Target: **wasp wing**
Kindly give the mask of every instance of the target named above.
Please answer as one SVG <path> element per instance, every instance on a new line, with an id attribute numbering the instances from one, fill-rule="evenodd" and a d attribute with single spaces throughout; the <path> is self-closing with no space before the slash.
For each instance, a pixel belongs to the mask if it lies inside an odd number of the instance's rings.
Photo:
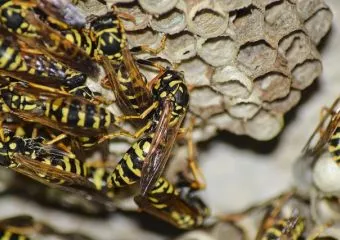
<path id="1" fill-rule="evenodd" d="M 99 69 L 96 63 L 87 55 L 85 51 L 65 38 L 64 36 L 43 22 L 31 12 L 27 11 L 25 19 L 28 23 L 36 27 L 40 35 L 39 39 L 35 38 L 19 37 L 24 41 L 31 46 L 41 50 L 43 52 L 56 58 L 62 62 L 66 65 L 81 72 L 85 73 L 91 76 L 97 76 L 99 72 Z"/>
<path id="2" fill-rule="evenodd" d="M 107 57 L 103 57 L 103 65 L 108 77 L 109 82 L 114 93 L 116 98 L 116 101 L 119 107 L 125 115 L 132 115 L 136 116 L 142 114 L 152 103 L 152 99 L 151 94 L 147 86 L 145 78 L 141 73 L 137 67 L 136 63 L 128 49 L 122 49 L 123 63 L 118 66 L 118 71 L 114 70 L 112 65 L 110 61 Z M 141 126 L 146 121 L 144 120 L 137 119 L 131 121 L 137 127 Z"/>
<path id="3" fill-rule="evenodd" d="M 337 127 L 339 126 L 340 122 L 340 108 L 339 103 L 340 98 L 338 98 L 332 105 L 330 109 L 327 110 L 327 114 L 323 117 L 318 125 L 308 140 L 302 151 L 303 156 L 316 156 L 320 154 L 334 132 Z"/>
<path id="4" fill-rule="evenodd" d="M 67 93 L 57 92 L 51 91 L 33 87 L 27 87 L 33 85 L 29 83 L 24 83 L 20 82 L 12 84 L 13 90 L 24 95 L 28 95 L 30 94 L 33 98 L 37 98 L 36 105 L 34 109 L 29 111 L 12 110 L 11 114 L 12 113 L 20 118 L 30 122 L 38 122 L 41 124 L 49 127 L 66 133 L 73 136 L 97 136 L 101 134 L 107 134 L 108 130 L 103 128 L 104 129 L 94 129 L 82 127 L 83 128 L 78 127 L 76 128 L 73 126 L 68 126 L 67 123 L 63 124 L 59 122 L 53 121 L 49 118 L 45 116 L 46 102 L 51 102 L 62 99 L 62 102 L 72 107 L 76 100 L 79 102 L 79 106 L 84 105 L 95 105 L 89 101 L 81 97 L 73 96 Z M 75 105 L 74 108 L 78 108 Z"/>
<path id="5" fill-rule="evenodd" d="M 174 126 L 170 126 L 171 121 L 173 106 L 170 101 L 164 101 L 161 115 L 159 121 L 159 123 L 154 134 L 153 138 L 149 152 L 144 161 L 143 165 L 141 178 L 140 182 L 141 192 L 144 196 L 153 186 L 158 179 L 162 174 L 176 139 L 177 134 L 182 122 L 184 115 L 180 117 Z"/>
<path id="6" fill-rule="evenodd" d="M 86 22 L 86 17 L 82 11 L 71 3 L 70 1 L 66 0 L 12 0 L 14 4 L 21 5 L 28 7 L 36 8 L 37 7 L 46 13 L 46 15 L 51 16 L 71 26 L 79 28 L 85 26 Z"/>
<path id="7" fill-rule="evenodd" d="M 147 87 L 145 76 L 142 74 L 137 66 L 136 62 L 131 53 L 127 48 L 123 48 L 125 49 L 122 49 L 123 60 L 124 66 L 123 64 L 122 74 L 125 73 L 125 76 L 121 76 L 124 78 L 129 78 L 131 82 L 130 84 L 126 86 L 128 91 L 128 95 L 132 96 L 132 95 L 136 96 L 136 103 L 138 103 L 138 107 L 139 111 L 136 113 L 141 114 L 142 114 L 144 110 L 145 110 L 151 105 L 153 101 L 152 98 L 151 93 Z"/>

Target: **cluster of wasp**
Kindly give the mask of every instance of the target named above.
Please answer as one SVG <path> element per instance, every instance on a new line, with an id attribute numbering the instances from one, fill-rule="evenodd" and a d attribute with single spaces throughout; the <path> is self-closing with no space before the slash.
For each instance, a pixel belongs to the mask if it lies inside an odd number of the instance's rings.
<path id="1" fill-rule="evenodd" d="M 204 184 L 200 180 L 200 172 L 195 160 L 192 141 L 189 136 L 192 126 L 183 129 L 182 124 L 188 110 L 189 90 L 182 73 L 172 68 L 166 68 L 150 60 L 138 59 L 135 54 L 139 52 L 158 53 L 162 48 L 152 49 L 147 46 L 129 48 L 121 19 L 125 18 L 134 21 L 133 17 L 118 11 L 115 7 L 105 15 L 86 18 L 79 12 L 75 6 L 65 0 L 0 0 L 0 111 L 1 115 L 0 142 L 1 165 L 51 187 L 78 194 L 106 206 L 111 206 L 117 194 L 130 186 L 139 183 L 139 190 L 134 199 L 140 209 L 182 229 L 191 229 L 202 225 L 209 212 L 203 201 L 193 193 L 197 190 L 203 188 Z M 305 158 L 317 159 L 326 145 L 335 162 L 339 164 L 340 148 L 340 120 L 337 100 L 325 116 L 307 144 L 303 154 Z M 304 230 L 304 220 L 297 214 L 284 218 L 279 216 L 279 207 L 275 207 L 266 217 L 256 239 L 300 239 Z M 180 137 L 187 139 L 189 148 L 188 169 L 180 175 L 178 183 L 173 184 L 163 177 L 164 169 L 176 142 Z M 52 229 L 26 216 L 21 216 L 0 221 L 0 239 L 26 239 L 26 228 L 33 229 L 37 228 L 52 232 Z M 94 162 L 87 160 L 84 153 L 99 149 L 103 152 L 108 151 L 108 142 L 121 137 L 134 139 L 133 143 L 114 167 L 110 167 L 105 159 Z M 118 115 L 112 113 L 107 106 L 111 103 L 106 96 L 91 90 L 86 83 L 89 78 L 99 78 L 100 69 L 104 69 L 105 77 L 98 80 L 101 86 L 111 91 L 122 114 Z M 142 66 L 156 69 L 158 73 L 153 79 L 147 79 L 140 70 Z M 317 142 L 312 141 L 319 131 L 320 135 Z M 133 130 L 124 128 L 125 124 L 131 125 Z M 191 178 L 187 171 L 191 170 Z"/>
<path id="2" fill-rule="evenodd" d="M 0 143 L 1 165 L 49 186 L 76 193 L 103 204 L 111 205 L 116 193 L 139 182 L 140 190 L 134 199 L 140 209 L 183 229 L 189 229 L 201 225 L 209 211 L 203 202 L 193 193 L 203 185 L 194 177 L 180 177 L 180 184 L 173 184 L 161 176 L 177 138 L 187 135 L 189 130 L 181 127 L 188 109 L 189 93 L 182 73 L 147 60 L 137 59 L 134 52 L 159 52 L 144 45 L 129 49 L 121 18 L 134 19 L 130 16 L 120 12 L 113 6 L 107 14 L 86 19 L 74 5 L 63 0 L 0 0 L 0 102 L 1 122 Z M 86 161 L 84 152 L 105 147 L 116 137 L 123 137 L 135 139 L 131 146 L 113 168 L 108 168 L 105 159 L 95 163 Z M 116 116 L 105 106 L 111 103 L 105 96 L 91 90 L 86 84 L 88 77 L 98 77 L 100 69 L 104 69 L 106 77 L 99 80 L 101 87 L 112 90 L 122 115 Z M 148 81 L 139 69 L 143 65 L 157 69 L 158 75 Z M 15 221 L 9 221 L 8 227 L 0 235 L 15 240 Z M 193 176 L 198 175 L 198 168 L 192 158 L 187 167 L 193 170 Z M 124 129 L 123 122 L 132 125 L 135 132 Z"/>

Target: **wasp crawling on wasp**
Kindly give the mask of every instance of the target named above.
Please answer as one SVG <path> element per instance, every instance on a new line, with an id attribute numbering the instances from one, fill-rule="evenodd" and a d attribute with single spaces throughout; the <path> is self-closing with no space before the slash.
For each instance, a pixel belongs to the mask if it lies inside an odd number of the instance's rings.
<path id="1" fill-rule="evenodd" d="M 64 87 L 68 89 L 72 89 L 76 86 L 84 84 L 86 80 L 86 75 L 68 68 L 59 62 L 44 55 L 31 53 L 27 52 L 18 46 L 13 44 L 13 40 L 8 37 L 0 36 L 0 59 L 1 63 L 0 70 L 1 74 L 19 79 L 23 81 L 29 81 L 44 85 Z"/>
<path id="2" fill-rule="evenodd" d="M 96 168 L 88 166 L 87 163 L 76 159 L 75 155 L 69 152 L 65 152 L 51 145 L 47 146 L 43 144 L 43 138 L 39 137 L 35 138 L 21 137 L 15 135 L 13 129 L 5 126 L 5 139 L 0 145 L 0 150 L 2 157 L 1 165 L 12 169 L 47 185 L 91 197 L 93 199 L 108 206 L 112 204 L 110 198 L 114 197 L 115 192 L 119 188 L 110 182 L 112 173 L 103 168 Z M 204 218 L 208 215 L 208 210 L 202 201 L 193 195 L 189 187 L 189 192 L 185 191 L 185 187 L 175 187 L 164 178 L 159 178 L 151 191 L 147 192 L 147 196 L 138 195 L 135 199 L 140 208 L 148 213 L 156 216 L 180 228 L 187 229 L 199 226 L 203 223 Z M 130 173 L 124 172 L 122 174 L 127 175 Z"/>
<path id="3" fill-rule="evenodd" d="M 127 166 L 131 165 L 142 166 L 142 172 L 130 170 L 131 174 L 127 177 L 118 175 L 119 170 L 117 170 L 117 176 L 113 176 L 113 180 L 118 186 L 122 186 L 135 183 L 137 179 L 140 180 L 142 194 L 145 195 L 148 190 L 150 190 L 162 173 L 170 154 L 183 120 L 187 112 L 189 100 L 189 95 L 187 87 L 184 81 L 184 77 L 182 73 L 168 69 L 162 69 L 160 73 L 152 82 L 152 86 L 151 93 L 153 102 L 141 115 L 133 116 L 125 116 L 125 119 L 146 119 L 146 125 L 137 131 L 136 135 L 144 135 L 136 141 L 123 157 L 122 162 L 122 166 Z"/>
<path id="4" fill-rule="evenodd" d="M 35 87 L 39 87 L 44 90 L 45 89 L 43 85 L 55 88 L 62 91 L 53 90 L 56 92 L 62 93 L 62 96 L 69 92 L 69 95 L 73 95 L 85 98 L 94 102 L 103 103 L 107 103 L 107 101 L 97 93 L 90 90 L 86 85 L 87 76 L 83 73 L 71 69 L 59 62 L 45 55 L 37 53 L 28 52 L 13 43 L 13 39 L 0 35 L 0 62 L 1 60 L 0 73 L 5 76 L 8 76 L 28 82 L 36 83 Z"/>

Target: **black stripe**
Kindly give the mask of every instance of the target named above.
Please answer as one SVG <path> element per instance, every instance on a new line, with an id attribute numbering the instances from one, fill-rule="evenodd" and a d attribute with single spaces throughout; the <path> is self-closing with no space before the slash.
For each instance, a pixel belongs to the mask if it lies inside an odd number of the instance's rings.
<path id="1" fill-rule="evenodd" d="M 96 117 L 97 111 L 96 106 L 91 104 L 86 104 L 85 107 L 85 127 L 90 128 L 92 128 L 95 121 L 94 120 L 95 115 Z"/>
<path id="2" fill-rule="evenodd" d="M 68 125 L 73 126 L 77 126 L 78 120 L 79 122 L 79 117 L 78 117 L 80 101 L 76 100 L 73 100 L 69 106 L 69 113 L 68 111 L 67 121 Z"/>

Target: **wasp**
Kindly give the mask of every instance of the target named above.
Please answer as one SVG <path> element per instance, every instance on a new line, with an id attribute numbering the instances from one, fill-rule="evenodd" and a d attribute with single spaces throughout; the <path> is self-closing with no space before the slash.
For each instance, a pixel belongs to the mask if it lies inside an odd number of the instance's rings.
<path id="1" fill-rule="evenodd" d="M 82 162 L 76 159 L 76 157 L 70 153 L 64 152 L 50 145 L 47 146 L 42 143 L 43 138 L 28 138 L 15 136 L 12 132 L 6 130 L 5 140 L 0 145 L 0 153 L 3 157 L 1 165 L 12 169 L 47 185 L 86 196 L 90 196 L 95 200 L 110 206 L 116 190 L 116 186 L 112 186 L 109 182 L 110 175 L 109 171 L 104 168 L 96 168 L 87 166 L 86 162 Z M 159 178 L 151 191 L 147 192 L 147 196 L 139 195 L 134 198 L 140 208 L 148 213 L 156 216 L 174 225 L 179 228 L 188 229 L 200 226 L 207 215 L 207 209 L 204 203 L 198 198 L 192 195 L 179 188 L 176 188 L 164 178 Z"/>
<path id="2" fill-rule="evenodd" d="M 69 94 L 85 98 L 94 102 L 98 102 L 107 104 L 108 102 L 99 94 L 89 89 L 86 85 L 87 75 L 83 73 L 70 69 L 59 62 L 45 55 L 27 52 L 24 51 L 11 43 L 10 39 L 0 37 L 0 59 L 1 63 L 0 70 L 1 74 L 25 81 L 39 84 L 61 89 L 63 93 L 69 93 Z M 40 86 L 36 85 L 34 86 L 38 87 Z"/>
<path id="3" fill-rule="evenodd" d="M 0 240 L 27 240 L 32 239 L 28 236 L 34 235 L 38 235 L 46 237 L 49 235 L 54 235 L 62 239 L 69 240 L 74 239 L 78 239 L 91 240 L 88 237 L 77 233 L 63 233 L 56 230 L 50 226 L 42 222 L 37 221 L 28 215 L 18 215 L 18 216 L 7 218 L 0 221 Z"/>
<path id="4" fill-rule="evenodd" d="M 134 183 L 140 179 L 141 189 L 143 196 L 149 191 L 162 173 L 169 157 L 177 135 L 188 108 L 189 99 L 189 95 L 187 87 L 184 81 L 184 77 L 182 73 L 169 69 L 165 69 L 154 80 L 151 92 L 153 98 L 153 102 L 141 115 L 135 116 L 122 116 L 126 119 L 148 119 L 147 124 L 136 132 L 137 136 L 145 134 L 140 139 L 133 143 L 131 148 L 126 153 L 120 162 L 121 168 L 126 168 L 131 173 L 127 175 L 122 175 L 119 168 L 112 173 L 112 180 L 116 185 L 121 186 Z M 103 138 L 110 138 L 110 134 Z M 142 167 L 142 171 L 136 170 Z"/>
<path id="5" fill-rule="evenodd" d="M 148 107 L 152 104 L 152 98 L 149 89 L 146 89 L 146 80 L 139 70 L 136 64 L 138 62 L 143 62 L 143 60 L 135 60 L 131 53 L 134 52 L 148 52 L 153 54 L 157 54 L 164 48 L 166 39 L 164 36 L 161 42 L 161 46 L 156 49 L 149 48 L 148 46 L 138 46 L 131 49 L 127 49 L 127 37 L 122 23 L 120 18 L 132 19 L 127 14 L 121 13 L 113 6 L 112 11 L 102 16 L 96 17 L 89 23 L 89 29 L 75 29 L 69 28 L 63 29 L 63 26 L 54 26 L 70 41 L 85 51 L 93 59 L 102 64 L 108 76 L 107 79 L 111 85 L 107 86 L 113 90 L 117 99 L 117 104 L 125 115 L 134 115 L 141 114 Z M 134 125 L 138 121 L 134 120 Z"/>
<path id="6" fill-rule="evenodd" d="M 115 127 L 119 128 L 120 117 L 114 115 L 108 110 L 82 98 L 67 95 L 63 95 L 54 92 L 54 89 L 45 91 L 36 88 L 31 83 L 17 82 L 12 82 L 0 89 L 0 96 L 2 112 L 12 114 L 24 120 L 31 122 L 33 121 L 60 131 L 72 136 L 87 137 L 105 135 L 110 129 Z M 132 136 L 123 130 L 116 136 Z"/>
<path id="7" fill-rule="evenodd" d="M 266 230 L 264 234 L 261 238 L 261 240 L 285 239 L 298 240 L 302 234 L 304 230 L 305 226 L 304 221 L 300 216 L 297 215 L 289 218 L 284 218 L 277 221 L 269 228 Z"/>
<path id="8" fill-rule="evenodd" d="M 47 24 L 43 23 L 34 9 L 27 4 L 20 3 L 16 4 L 14 0 L 2 0 L 0 10 L 0 19 L 1 27 L 10 32 L 15 34 L 17 37 L 25 42 L 30 46 L 54 57 L 72 68 L 80 71 L 92 76 L 94 76 L 99 72 L 98 67 L 83 50 L 78 47 L 65 38 L 57 31 L 52 28 Z"/>
<path id="9" fill-rule="evenodd" d="M 191 229 L 202 225 L 204 220 L 209 214 L 209 210 L 201 199 L 189 192 L 185 192 L 185 190 L 174 186 L 164 178 L 160 177 L 151 190 L 147 192 L 146 196 L 140 195 L 134 197 L 135 201 L 142 211 L 144 211 L 161 219 L 181 229 Z"/>
<path id="10" fill-rule="evenodd" d="M 34 138 L 23 136 L 22 137 L 15 135 L 19 132 L 5 126 L 4 140 L 0 142 L 1 165 L 31 178 L 46 185 L 66 191 L 70 192 L 74 192 L 86 197 L 90 197 L 99 203 L 103 203 L 108 206 L 112 206 L 111 197 L 112 193 L 106 189 L 103 183 L 108 175 L 108 171 L 90 166 L 85 162 L 79 160 L 72 152 L 63 150 L 53 145 L 48 145 L 44 144 L 45 139 L 41 136 Z"/>
<path id="11" fill-rule="evenodd" d="M 0 62 L 1 60 L 0 72 L 5 75 L 13 77 L 24 81 L 28 81 L 40 84 L 60 87 L 64 87 L 68 89 L 72 89 L 78 86 L 85 84 L 87 77 L 85 74 L 75 71 L 52 59 L 44 55 L 24 52 L 23 50 L 13 44 L 13 40 L 4 37 L 0 37 Z"/>

